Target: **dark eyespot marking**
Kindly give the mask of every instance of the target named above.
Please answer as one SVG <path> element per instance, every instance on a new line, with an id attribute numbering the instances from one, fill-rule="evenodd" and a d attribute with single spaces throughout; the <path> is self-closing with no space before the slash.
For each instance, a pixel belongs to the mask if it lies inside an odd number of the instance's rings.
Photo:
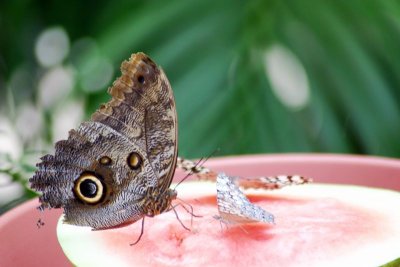
<path id="1" fill-rule="evenodd" d="M 97 194 L 98 188 L 96 182 L 92 180 L 86 179 L 80 183 L 79 190 L 83 196 L 84 196 L 88 198 L 94 198 Z"/>
<path id="2" fill-rule="evenodd" d="M 102 201 L 105 195 L 106 190 L 103 183 L 99 177 L 92 173 L 88 172 L 83 172 L 80 176 L 75 182 L 73 190 L 75 197 L 79 200 L 85 203 L 90 204 L 96 204 Z"/>
<path id="3" fill-rule="evenodd" d="M 144 76 L 143 75 L 139 75 L 137 78 L 137 79 L 140 84 L 144 84 L 145 80 Z"/>

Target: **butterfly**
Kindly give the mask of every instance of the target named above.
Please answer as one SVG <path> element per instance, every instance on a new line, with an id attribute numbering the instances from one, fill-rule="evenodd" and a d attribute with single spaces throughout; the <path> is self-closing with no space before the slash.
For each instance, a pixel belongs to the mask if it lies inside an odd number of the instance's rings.
<path id="1" fill-rule="evenodd" d="M 233 177 L 229 176 L 224 173 L 218 173 L 207 168 L 201 165 L 201 161 L 197 163 L 189 160 L 178 157 L 177 163 L 177 167 L 188 173 L 196 175 L 201 180 L 212 181 L 216 181 L 217 201 L 219 216 L 213 217 L 227 224 L 262 222 L 267 223 L 274 224 L 274 215 L 265 210 L 261 207 L 251 203 L 239 187 L 246 188 L 273 190 L 292 185 L 299 185 L 312 182 L 313 179 L 297 175 L 290 176 L 286 175 L 254 177 L 255 178 Z"/>
<path id="2" fill-rule="evenodd" d="M 174 96 L 169 82 L 164 72 L 144 53 L 133 54 L 128 61 L 124 61 L 121 66 L 122 75 L 115 81 L 108 91 L 112 98 L 108 103 L 102 105 L 92 116 L 90 121 L 83 122 L 78 128 L 70 131 L 67 140 L 58 141 L 55 145 L 55 153 L 43 156 L 34 175 L 29 181 L 31 188 L 41 193 L 39 200 L 41 204 L 40 209 L 51 208 L 64 208 L 64 222 L 71 224 L 91 227 L 95 229 L 103 229 L 142 219 L 146 216 L 155 216 L 170 209 L 172 201 L 177 197 L 177 192 L 169 188 L 174 174 L 177 158 L 177 120 Z"/>
<path id="3" fill-rule="evenodd" d="M 245 189 L 251 188 L 256 189 L 261 189 L 270 190 L 279 189 L 286 186 L 293 185 L 299 185 L 308 183 L 313 182 L 311 178 L 298 175 L 278 175 L 276 176 L 268 176 L 252 177 L 248 178 L 235 176 L 236 177 L 231 177 L 237 185 Z M 200 180 L 217 182 L 218 177 L 219 173 L 204 166 L 203 165 L 203 161 L 201 160 L 197 162 L 179 157 L 178 156 L 176 167 L 191 175 L 197 176 Z"/>
<path id="4" fill-rule="evenodd" d="M 239 188 L 234 182 L 233 178 L 223 173 L 219 173 L 217 177 L 216 187 L 217 191 L 217 201 L 218 205 L 219 217 L 215 217 L 226 223 L 240 223 L 263 222 L 267 223 L 274 224 L 274 216 L 259 206 L 252 204 Z"/>

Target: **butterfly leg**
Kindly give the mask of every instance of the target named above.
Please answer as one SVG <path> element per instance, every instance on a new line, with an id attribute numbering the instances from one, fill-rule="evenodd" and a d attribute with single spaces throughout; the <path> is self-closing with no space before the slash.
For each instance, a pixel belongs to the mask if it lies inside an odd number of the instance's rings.
<path id="1" fill-rule="evenodd" d="M 144 232 L 144 226 L 145 216 L 143 216 L 142 221 L 141 227 L 141 231 L 139 236 L 137 240 L 133 243 L 130 244 L 130 246 L 134 246 L 135 245 L 140 241 L 142 236 Z"/>
<path id="2" fill-rule="evenodd" d="M 221 229 L 222 232 L 224 230 L 222 225 L 226 225 L 225 226 L 226 231 L 229 227 L 229 225 L 233 225 L 233 223 L 231 223 L 223 218 L 219 215 L 214 215 L 213 218 L 219 221 Z M 240 224 L 236 224 L 244 233 L 248 234 L 249 232 Z"/>
<path id="3" fill-rule="evenodd" d="M 180 203 L 175 206 L 175 207 L 179 205 L 183 207 L 181 208 L 184 208 L 186 212 L 190 214 L 194 217 L 199 218 L 203 217 L 204 216 L 194 214 L 192 205 L 191 205 L 185 201 L 179 198 L 177 199 L 183 203 Z M 190 210 L 185 206 L 185 205 L 189 206 Z"/>
<path id="4" fill-rule="evenodd" d="M 180 218 L 179 217 L 179 216 L 175 208 L 178 206 L 184 206 L 180 203 L 179 203 L 176 205 L 171 206 L 170 210 L 174 210 L 173 211 L 177 219 L 182 226 L 182 227 L 188 231 L 191 231 L 191 229 L 184 225 Z"/>
<path id="5" fill-rule="evenodd" d="M 223 231 L 223 224 L 224 224 L 227 230 L 228 226 L 227 223 L 223 220 L 221 216 L 217 215 L 213 215 L 215 216 L 211 216 L 215 219 L 218 220 L 220 224 L 221 232 Z"/>
<path id="6" fill-rule="evenodd" d="M 190 204 L 186 202 L 181 199 L 178 199 L 183 203 L 180 203 L 174 206 L 177 207 L 178 205 L 181 206 L 184 210 L 185 208 L 185 211 L 191 215 L 191 228 L 193 224 L 193 217 L 200 218 L 204 216 L 194 214 L 194 210 L 192 206 L 191 204 L 190 206 Z M 186 206 L 186 205 L 189 207 L 188 209 Z"/>

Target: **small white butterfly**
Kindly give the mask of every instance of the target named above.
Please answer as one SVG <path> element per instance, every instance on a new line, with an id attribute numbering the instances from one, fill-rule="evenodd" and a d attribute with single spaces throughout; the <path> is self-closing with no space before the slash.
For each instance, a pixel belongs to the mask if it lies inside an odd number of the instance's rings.
<path id="1" fill-rule="evenodd" d="M 216 187 L 217 189 L 217 200 L 219 213 L 219 217 L 215 217 L 226 223 L 230 224 L 237 223 L 242 223 L 263 222 L 267 223 L 274 224 L 274 216 L 259 206 L 252 204 L 235 183 L 232 177 L 230 177 L 223 173 L 219 173 L 217 177 Z"/>
<path id="2" fill-rule="evenodd" d="M 227 224 L 240 223 L 262 222 L 274 224 L 274 216 L 260 207 L 250 202 L 239 187 L 246 189 L 250 188 L 270 190 L 279 189 L 286 186 L 305 184 L 313 181 L 312 179 L 297 175 L 289 175 L 267 176 L 249 178 L 239 177 L 230 177 L 223 173 L 218 173 L 202 166 L 202 160 L 197 163 L 192 161 L 178 157 L 176 168 L 182 169 L 189 174 L 195 174 L 200 180 L 211 181 L 216 181 L 218 209 L 220 215 L 213 217 Z"/>

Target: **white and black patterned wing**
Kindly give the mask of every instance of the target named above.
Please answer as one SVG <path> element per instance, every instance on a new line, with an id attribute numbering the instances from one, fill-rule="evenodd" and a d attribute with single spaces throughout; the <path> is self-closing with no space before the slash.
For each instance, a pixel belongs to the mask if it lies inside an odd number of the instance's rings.
<path id="1" fill-rule="evenodd" d="M 233 178 L 228 176 L 224 173 L 220 173 L 217 177 L 216 188 L 217 186 L 217 198 L 218 208 L 221 220 L 227 223 L 233 224 L 234 223 L 248 223 L 257 222 L 274 223 L 274 216 L 270 213 L 266 211 L 261 207 L 251 203 L 235 183 Z"/>
<path id="2" fill-rule="evenodd" d="M 244 177 L 231 177 L 238 186 L 246 189 L 250 188 L 257 189 L 263 189 L 270 190 L 279 189 L 286 186 L 295 185 L 307 184 L 312 182 L 312 179 L 310 178 L 298 175 L 279 175 L 277 176 L 266 176 L 246 178 Z M 178 157 L 177 162 L 176 168 L 180 169 L 187 173 L 193 174 L 201 180 L 210 181 L 216 181 L 219 174 L 216 172 L 208 168 L 193 161 Z"/>

